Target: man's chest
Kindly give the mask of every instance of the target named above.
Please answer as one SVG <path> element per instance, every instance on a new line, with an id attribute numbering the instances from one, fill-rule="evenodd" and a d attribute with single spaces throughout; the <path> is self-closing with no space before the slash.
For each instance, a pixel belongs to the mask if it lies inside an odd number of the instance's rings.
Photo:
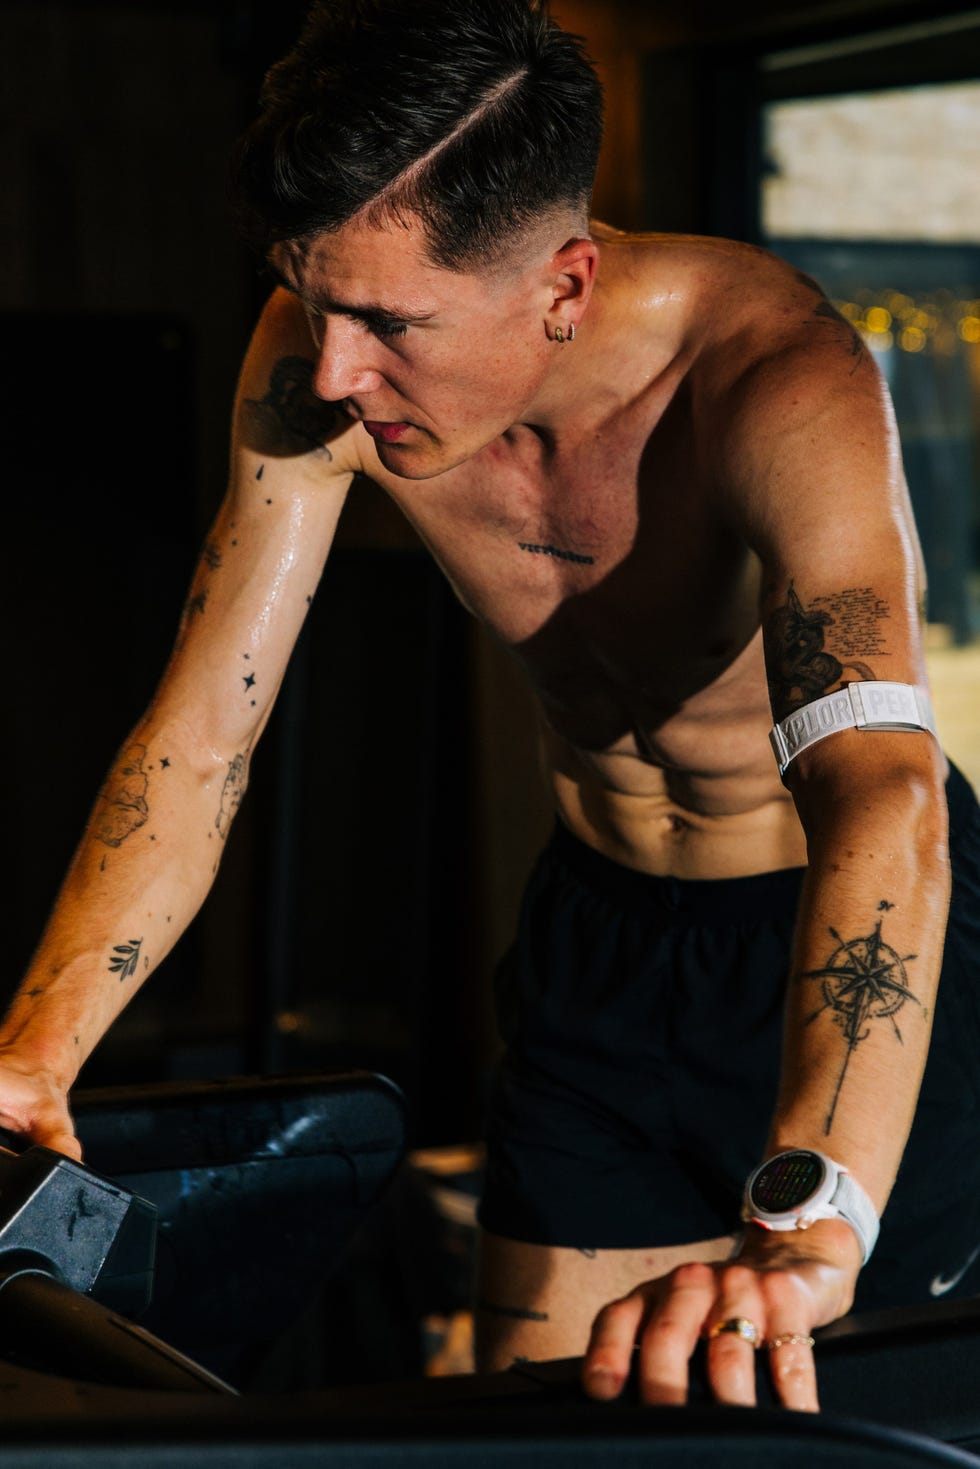
<path id="1" fill-rule="evenodd" d="M 696 676 L 725 663 L 749 639 L 757 624 L 758 567 L 753 555 L 722 519 L 708 474 L 681 434 L 600 433 L 563 455 L 546 454 L 533 441 L 500 442 L 440 481 L 388 486 L 445 572 L 463 604 L 527 665 L 536 683 L 552 683 L 567 673 L 635 687 L 675 678 L 681 668 Z"/>

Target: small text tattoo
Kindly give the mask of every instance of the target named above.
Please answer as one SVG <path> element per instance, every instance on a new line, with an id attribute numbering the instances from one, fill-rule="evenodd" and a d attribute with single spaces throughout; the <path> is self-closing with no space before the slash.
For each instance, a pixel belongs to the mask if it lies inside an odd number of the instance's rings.
<path id="1" fill-rule="evenodd" d="M 832 627 L 835 652 L 843 661 L 860 655 L 863 660 L 886 654 L 885 637 L 885 625 L 889 617 L 889 605 L 869 587 L 849 588 L 830 596 L 818 596 L 813 599 L 811 607 L 814 612 L 827 614 L 831 620 L 827 625 Z"/>
<path id="2" fill-rule="evenodd" d="M 211 570 L 217 570 L 221 568 L 222 564 L 222 556 L 220 550 L 214 541 L 209 540 L 204 546 L 202 554 L 203 558 Z"/>
<path id="3" fill-rule="evenodd" d="M 118 973 L 120 982 L 132 976 L 135 972 L 139 961 L 143 938 L 130 939 L 128 943 L 121 944 L 114 946 L 108 967 L 110 971 Z"/>
<path id="4" fill-rule="evenodd" d="M 478 1309 L 489 1314 L 505 1317 L 512 1319 L 533 1322 L 545 1322 L 549 1320 L 549 1313 L 535 1311 L 528 1308 L 504 1306 L 481 1298 L 477 1303 Z"/>
<path id="5" fill-rule="evenodd" d="M 130 835 L 147 821 L 149 812 L 146 796 L 148 781 L 143 765 L 147 752 L 146 746 L 135 742 L 125 750 L 119 765 L 111 774 L 101 795 L 93 827 L 93 835 L 105 845 L 117 848 Z"/>
<path id="6" fill-rule="evenodd" d="M 533 554 L 542 555 L 577 564 L 595 565 L 595 556 L 577 553 L 567 550 L 560 549 L 550 544 L 538 544 L 522 542 L 518 542 L 519 548 L 523 551 Z"/>
<path id="7" fill-rule="evenodd" d="M 842 1031 L 845 1042 L 845 1054 L 825 1124 L 825 1136 L 830 1133 L 838 1101 L 850 1061 L 859 1044 L 869 1036 L 875 1021 L 888 1020 L 898 1043 L 905 1044 L 895 1016 L 910 1001 L 922 1010 L 922 1005 L 910 988 L 906 965 L 917 958 L 916 954 L 901 955 L 882 938 L 882 921 L 879 917 L 871 934 L 844 940 L 834 927 L 828 929 L 836 945 L 822 967 L 803 973 L 800 978 L 819 980 L 823 1003 L 806 1019 L 808 1025 L 828 1010 L 835 1025 Z M 893 907 L 887 900 L 881 900 L 879 911 Z"/>
<path id="8" fill-rule="evenodd" d="M 247 780 L 247 755 L 239 752 L 230 763 L 223 787 L 219 812 L 214 823 L 223 840 L 227 838 L 232 822 L 243 797 Z"/>
<path id="9" fill-rule="evenodd" d="M 317 396 L 313 388 L 314 363 L 300 356 L 286 356 L 277 362 L 271 372 L 268 392 L 260 399 L 245 399 L 248 431 L 254 447 L 264 454 L 301 454 L 313 451 L 330 460 L 333 456 L 322 440 L 336 433 L 343 421 L 338 409 Z M 261 469 L 256 477 L 261 478 Z"/>
<path id="10" fill-rule="evenodd" d="M 816 602 L 809 608 L 805 608 L 790 582 L 785 605 L 777 608 L 767 617 L 765 630 L 767 670 L 773 711 L 779 718 L 833 690 L 848 671 L 863 680 L 875 680 L 875 674 L 868 665 L 852 656 L 855 645 L 863 652 L 882 653 L 883 645 L 876 623 L 888 615 L 886 604 L 875 598 L 869 589 L 842 592 L 835 597 L 824 597 L 818 600 L 835 608 L 834 613 Z M 838 625 L 843 609 L 849 609 L 853 615 L 846 628 L 847 634 L 838 647 Z M 840 658 L 826 648 L 828 629 L 835 629 L 831 635 Z M 867 636 L 864 640 L 858 636 L 857 626 L 860 622 Z"/>

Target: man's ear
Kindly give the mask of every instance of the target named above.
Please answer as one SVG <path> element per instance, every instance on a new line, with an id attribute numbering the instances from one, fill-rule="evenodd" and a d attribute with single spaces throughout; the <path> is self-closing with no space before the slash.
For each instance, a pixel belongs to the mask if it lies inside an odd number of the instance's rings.
<path id="1" fill-rule="evenodd" d="M 598 250 L 594 241 L 587 237 L 573 237 L 555 253 L 550 266 L 552 303 L 546 325 L 549 335 L 553 337 L 559 328 L 567 339 L 569 327 L 577 328 L 588 306 L 595 279 L 598 260 Z"/>

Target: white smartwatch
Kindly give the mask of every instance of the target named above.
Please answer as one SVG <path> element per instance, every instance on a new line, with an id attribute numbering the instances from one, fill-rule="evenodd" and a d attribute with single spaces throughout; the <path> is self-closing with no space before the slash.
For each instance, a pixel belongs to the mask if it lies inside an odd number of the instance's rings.
<path id="1" fill-rule="evenodd" d="M 777 1154 L 754 1170 L 746 1184 L 742 1212 L 742 1219 L 773 1231 L 804 1230 L 820 1219 L 839 1218 L 851 1226 L 858 1238 L 866 1265 L 878 1237 L 879 1217 L 871 1200 L 846 1169 L 824 1154 L 814 1150 L 796 1149 Z"/>

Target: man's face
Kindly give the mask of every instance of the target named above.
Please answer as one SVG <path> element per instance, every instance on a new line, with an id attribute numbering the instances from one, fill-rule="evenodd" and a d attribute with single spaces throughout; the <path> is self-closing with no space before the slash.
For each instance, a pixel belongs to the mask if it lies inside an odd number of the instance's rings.
<path id="1" fill-rule="evenodd" d="M 529 412 L 554 360 L 555 349 L 545 333 L 545 312 L 551 301 L 547 269 L 548 257 L 482 274 L 450 272 L 430 262 L 419 225 L 378 228 L 354 220 L 338 231 L 274 247 L 272 267 L 306 307 L 317 352 L 313 388 L 322 399 L 338 402 L 372 436 L 381 464 L 394 474 L 411 479 L 432 477 L 469 459 Z"/>

